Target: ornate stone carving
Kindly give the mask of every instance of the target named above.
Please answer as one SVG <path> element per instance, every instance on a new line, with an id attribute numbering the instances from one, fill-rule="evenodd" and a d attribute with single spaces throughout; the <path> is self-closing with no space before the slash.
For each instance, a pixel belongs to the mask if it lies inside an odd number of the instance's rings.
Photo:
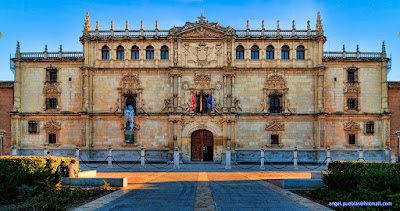
<path id="1" fill-rule="evenodd" d="M 189 31 L 182 33 L 182 36 L 185 37 L 221 37 L 225 34 L 220 32 L 219 32 L 212 29 L 208 27 L 200 26 Z"/>
<path id="2" fill-rule="evenodd" d="M 213 22 L 205 21 L 205 17 L 203 15 L 199 17 L 199 21 L 197 21 L 194 23 L 190 22 L 186 22 L 184 26 L 180 27 L 173 27 L 169 32 L 169 34 L 174 35 L 181 35 L 184 37 L 215 37 L 219 38 L 226 34 L 234 35 L 234 29 L 231 27 L 223 27 L 217 22 Z"/>
<path id="3" fill-rule="evenodd" d="M 137 75 L 130 74 L 126 74 L 128 75 L 123 76 L 121 83 L 121 88 L 124 89 L 129 90 L 136 89 L 140 89 L 141 87 L 141 81 L 140 83 L 139 79 Z"/>
<path id="4" fill-rule="evenodd" d="M 50 132 L 56 132 L 60 130 L 61 130 L 61 123 L 58 122 L 54 120 L 52 120 L 50 121 L 45 123 L 44 128 L 46 130 Z"/>
<path id="5" fill-rule="evenodd" d="M 280 123 L 276 120 L 275 120 L 269 124 L 267 124 L 265 130 L 268 131 L 283 131 L 284 129 L 284 124 L 282 123 Z"/>
<path id="6" fill-rule="evenodd" d="M 269 89 L 285 89 L 286 87 L 285 81 L 282 75 L 273 73 L 275 74 L 268 75 L 265 86 Z"/>
<path id="7" fill-rule="evenodd" d="M 61 92 L 58 86 L 54 83 L 47 83 L 44 87 L 44 93 L 47 94 L 60 94 Z"/>
<path id="8" fill-rule="evenodd" d="M 197 48 L 196 46 L 196 53 L 197 61 L 198 65 L 203 66 L 205 66 L 209 64 L 210 62 L 208 60 L 208 56 L 211 52 L 213 48 L 214 47 L 208 47 L 207 48 L 206 43 L 202 42 L 200 43 L 199 44 Z"/>
<path id="9" fill-rule="evenodd" d="M 352 130 L 352 131 L 356 130 L 360 130 L 360 125 L 357 123 L 351 120 L 352 121 L 347 122 L 344 126 L 344 130 L 348 131 Z"/>
<path id="10" fill-rule="evenodd" d="M 360 93 L 360 87 L 358 83 L 346 83 L 345 87 L 344 88 L 344 92 L 347 93 Z"/>

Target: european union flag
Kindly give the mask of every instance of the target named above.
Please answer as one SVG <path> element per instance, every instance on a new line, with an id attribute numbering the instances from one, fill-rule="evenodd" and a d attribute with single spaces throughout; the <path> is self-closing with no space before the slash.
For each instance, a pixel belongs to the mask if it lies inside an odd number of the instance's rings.
<path id="1" fill-rule="evenodd" d="M 210 105 L 211 110 L 213 113 L 213 103 L 212 94 L 211 94 L 208 102 Z"/>

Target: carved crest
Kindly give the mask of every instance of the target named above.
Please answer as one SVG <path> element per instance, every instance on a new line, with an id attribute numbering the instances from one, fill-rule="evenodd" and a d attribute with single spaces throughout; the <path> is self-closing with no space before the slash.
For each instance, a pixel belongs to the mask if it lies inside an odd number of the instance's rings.
<path id="1" fill-rule="evenodd" d="M 269 124 L 266 125 L 266 130 L 269 131 L 283 131 L 284 129 L 284 124 L 282 123 L 280 123 L 276 120 L 275 120 Z"/>
<path id="2" fill-rule="evenodd" d="M 285 89 L 286 87 L 285 81 L 282 75 L 278 74 L 272 74 L 268 76 L 267 79 L 265 86 L 269 89 Z"/>
<path id="3" fill-rule="evenodd" d="M 52 132 L 59 131 L 61 128 L 61 123 L 58 122 L 54 120 L 52 120 L 50 121 L 45 123 L 44 128 L 45 130 L 52 131 Z"/>
<path id="4" fill-rule="evenodd" d="M 348 131 L 351 130 L 360 130 L 360 125 L 357 123 L 351 120 L 352 121 L 347 122 L 344 126 L 344 130 Z"/>
<path id="5" fill-rule="evenodd" d="M 52 84 L 45 85 L 44 88 L 44 93 L 47 94 L 59 94 L 60 92 L 59 88 L 56 84 L 50 83 Z"/>
<path id="6" fill-rule="evenodd" d="M 201 42 L 197 48 L 196 46 L 196 51 L 197 61 L 198 65 L 203 66 L 205 66 L 209 64 L 208 58 L 207 58 L 209 54 L 210 54 L 213 47 L 207 47 L 206 44 L 207 43 Z"/>
<path id="7" fill-rule="evenodd" d="M 139 89 L 141 88 L 141 84 L 139 80 L 137 75 L 129 74 L 128 74 L 124 76 L 123 75 L 121 87 L 123 89 Z"/>
<path id="8" fill-rule="evenodd" d="M 345 93 L 360 93 L 360 88 L 358 84 L 352 83 L 348 83 L 347 85 L 346 83 L 345 89 Z"/>

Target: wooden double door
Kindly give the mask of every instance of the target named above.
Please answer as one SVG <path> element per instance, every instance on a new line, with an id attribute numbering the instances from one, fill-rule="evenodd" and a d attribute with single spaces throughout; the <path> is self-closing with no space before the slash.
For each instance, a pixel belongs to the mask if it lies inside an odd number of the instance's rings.
<path id="1" fill-rule="evenodd" d="M 193 132 L 191 136 L 191 160 L 194 161 L 213 161 L 213 135 L 210 131 L 204 130 L 196 130 L 198 131 Z"/>

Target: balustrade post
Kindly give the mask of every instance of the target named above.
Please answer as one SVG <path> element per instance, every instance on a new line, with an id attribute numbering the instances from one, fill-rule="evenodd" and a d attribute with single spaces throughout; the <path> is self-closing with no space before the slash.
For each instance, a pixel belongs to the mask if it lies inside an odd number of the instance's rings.
<path id="1" fill-rule="evenodd" d="M 172 168 L 177 169 L 179 169 L 180 168 L 179 163 L 179 152 L 178 147 L 175 147 L 174 154 L 174 167 Z"/>
<path id="2" fill-rule="evenodd" d="M 112 150 L 111 146 L 109 146 L 108 151 L 108 158 L 107 156 L 108 163 L 108 167 L 106 168 L 113 168 L 112 165 Z"/>
<path id="3" fill-rule="evenodd" d="M 295 147 L 293 151 L 293 167 L 294 169 L 298 169 L 298 158 L 297 147 Z"/>
<path id="4" fill-rule="evenodd" d="M 140 154 L 141 158 L 140 156 L 141 162 L 141 168 L 145 168 L 145 149 L 143 145 L 141 148 L 141 156 Z"/>
<path id="5" fill-rule="evenodd" d="M 226 149 L 226 164 L 225 169 L 231 169 L 231 151 L 229 145 Z"/>
<path id="6" fill-rule="evenodd" d="M 265 169 L 265 165 L 264 167 L 265 163 L 264 164 L 265 160 L 265 151 L 262 147 L 260 151 L 261 153 L 261 160 L 260 158 L 261 162 L 260 169 Z"/>

